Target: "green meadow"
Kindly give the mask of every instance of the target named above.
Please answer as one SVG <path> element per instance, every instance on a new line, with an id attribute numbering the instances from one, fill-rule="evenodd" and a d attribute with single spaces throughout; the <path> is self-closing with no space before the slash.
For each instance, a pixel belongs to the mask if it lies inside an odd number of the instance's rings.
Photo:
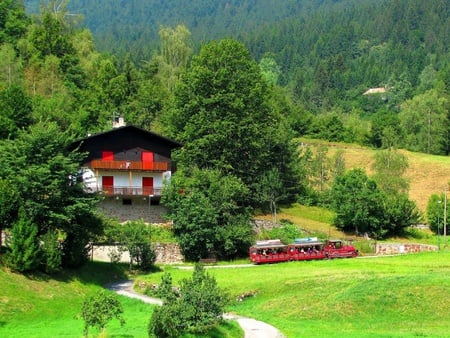
<path id="1" fill-rule="evenodd" d="M 418 337 L 448 337 L 450 333 L 450 251 L 389 257 L 347 259 L 304 262 L 292 262 L 277 264 L 235 268 L 216 268 L 207 270 L 217 279 L 220 286 L 226 290 L 235 300 L 238 295 L 246 293 L 255 294 L 239 302 L 234 302 L 226 311 L 266 322 L 278 328 L 288 337 Z M 189 276 L 189 271 L 166 267 L 165 271 L 170 273 L 175 281 Z M 150 283 L 158 283 L 162 272 L 139 278 Z"/>
<path id="2" fill-rule="evenodd" d="M 206 270 L 230 296 L 231 302 L 226 311 L 266 322 L 278 328 L 289 338 L 306 337 L 429 337 L 448 337 L 450 330 L 450 251 L 444 250 L 437 252 L 388 257 L 345 259 L 304 262 L 292 262 L 268 265 L 229 267 L 220 266 Z M 85 296 L 97 292 L 108 282 L 128 278 L 125 266 L 102 263 L 90 263 L 81 270 L 63 273 L 55 279 L 48 279 L 41 275 L 25 276 L 12 273 L 6 270 L 0 270 L 0 337 L 82 337 L 84 323 L 80 317 L 81 306 Z M 121 296 L 120 300 L 124 308 L 125 326 L 121 327 L 117 321 L 111 321 L 102 337 L 147 337 L 147 324 L 155 306 Z M 163 273 L 170 272 L 175 283 L 181 279 L 191 277 L 192 269 L 180 269 L 174 266 L 161 266 L 159 271 L 146 275 L 133 276 L 136 285 L 159 283 Z M 204 337 L 243 337 L 242 333 L 235 324 L 231 323 L 215 329 Z M 245 293 L 253 294 L 242 301 L 236 301 L 237 297 Z M 99 337 L 99 331 L 91 330 L 91 337 Z"/>

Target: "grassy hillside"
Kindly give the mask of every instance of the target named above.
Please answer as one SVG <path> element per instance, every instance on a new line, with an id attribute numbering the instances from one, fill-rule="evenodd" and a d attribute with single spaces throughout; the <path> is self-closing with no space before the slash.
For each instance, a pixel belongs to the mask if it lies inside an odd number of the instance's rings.
<path id="1" fill-rule="evenodd" d="M 443 296 L 450 293 L 450 251 L 389 257 L 331 260 L 303 262 L 295 262 L 228 269 L 224 268 L 207 270 L 216 278 L 220 287 L 229 292 L 233 299 L 244 293 L 252 293 L 256 296 L 247 298 L 242 302 L 235 302 L 227 309 L 230 312 L 264 321 L 280 329 L 288 337 L 412 337 L 416 336 L 437 337 L 448 336 L 450 317 L 450 298 Z M 181 279 L 189 277 L 192 272 L 166 267 L 165 272 L 170 272 L 175 283 Z M 142 278 L 147 284 L 159 283 L 163 272 Z"/>
<path id="2" fill-rule="evenodd" d="M 400 151 L 407 156 L 409 163 L 409 167 L 406 172 L 405 176 L 410 185 L 409 197 L 416 202 L 419 209 L 426 218 L 426 208 L 429 197 L 433 194 L 439 194 L 443 192 L 447 183 L 450 182 L 450 157 L 429 155 L 420 153 L 415 153 L 402 150 Z M 325 209 L 314 207 L 310 207 L 294 204 L 288 208 L 286 207 L 281 207 L 277 214 L 277 221 L 285 219 L 290 221 L 296 225 L 312 234 L 326 234 L 330 237 L 342 238 L 346 238 L 345 234 L 330 225 L 333 221 L 333 213 Z M 346 169 L 359 168 L 365 169 L 369 176 L 373 173 L 372 168 L 374 155 L 378 150 L 368 148 L 355 145 L 338 143 L 331 143 L 315 140 L 303 140 L 303 142 L 309 146 L 314 147 L 320 144 L 328 147 L 328 157 L 332 157 L 338 151 L 342 151 L 345 161 Z M 436 243 L 434 237 L 430 235 L 423 238 L 422 242 L 430 244 Z M 272 220 L 272 215 L 259 215 L 260 219 Z"/>
<path id="3" fill-rule="evenodd" d="M 450 318 L 450 298 L 445 296 L 450 294 L 450 251 L 390 257 L 294 262 L 247 267 L 211 269 L 207 271 L 216 278 L 218 285 L 230 294 L 232 300 L 245 292 L 255 294 L 241 302 L 232 302 L 225 310 L 232 313 L 264 321 L 280 329 L 288 337 L 374 337 L 447 337 Z M 0 337 L 82 337 L 83 322 L 79 317 L 82 302 L 85 296 L 97 292 L 105 282 L 127 277 L 120 267 L 102 263 L 91 263 L 83 269 L 62 274 L 56 279 L 46 279 L 44 275 L 21 276 L 0 268 L 0 281 L 2 288 L 0 295 Z M 108 324 L 105 337 L 147 337 L 147 324 L 154 307 L 136 300 L 120 296 L 126 322 L 123 328 L 115 320 Z M 160 283 L 162 274 L 169 271 L 175 284 L 183 278 L 189 278 L 193 271 L 167 266 L 160 271 L 144 276 L 134 276 L 137 285 Z M 217 332 L 213 337 L 222 338 L 240 337 Z M 98 332 L 92 331 L 91 337 L 98 336 Z"/>
<path id="4" fill-rule="evenodd" d="M 450 181 L 450 157 L 431 155 L 421 153 L 417 153 L 401 150 L 401 152 L 407 156 L 409 163 L 409 167 L 406 172 L 405 177 L 409 181 L 410 187 L 409 195 L 411 199 L 415 201 L 421 211 L 425 212 L 428 200 L 431 195 L 443 193 L 445 188 Z M 308 140 L 305 142 L 313 146 L 320 143 L 328 147 L 328 155 L 331 157 L 339 150 L 343 151 L 345 163 L 347 169 L 356 168 L 364 168 L 369 175 L 372 173 L 372 168 L 374 155 L 378 150 L 363 147 L 355 145 L 336 143 L 325 143 L 320 141 Z"/>

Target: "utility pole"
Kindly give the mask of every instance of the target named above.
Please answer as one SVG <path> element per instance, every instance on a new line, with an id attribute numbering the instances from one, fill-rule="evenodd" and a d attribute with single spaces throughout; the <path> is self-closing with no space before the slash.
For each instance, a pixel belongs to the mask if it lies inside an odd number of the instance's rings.
<path id="1" fill-rule="evenodd" d="M 446 236 L 447 218 L 447 186 L 448 188 L 447 184 L 445 187 L 444 194 L 444 227 L 443 231 L 444 247 L 448 246 L 447 245 Z"/>

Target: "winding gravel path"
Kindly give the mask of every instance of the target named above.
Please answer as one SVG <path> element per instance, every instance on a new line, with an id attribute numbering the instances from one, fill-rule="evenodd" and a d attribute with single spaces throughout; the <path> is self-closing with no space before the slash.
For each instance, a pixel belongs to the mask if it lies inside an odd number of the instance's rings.
<path id="1" fill-rule="evenodd" d="M 285 338 L 285 336 L 277 329 L 263 322 L 249 318 L 228 314 L 224 314 L 224 318 L 230 320 L 236 320 L 245 333 L 245 338 Z M 119 294 L 128 297 L 138 299 L 146 303 L 151 304 L 162 305 L 162 301 L 158 298 L 154 298 L 144 295 L 138 293 L 133 290 L 133 280 L 127 280 L 110 284 L 105 287 Z"/>

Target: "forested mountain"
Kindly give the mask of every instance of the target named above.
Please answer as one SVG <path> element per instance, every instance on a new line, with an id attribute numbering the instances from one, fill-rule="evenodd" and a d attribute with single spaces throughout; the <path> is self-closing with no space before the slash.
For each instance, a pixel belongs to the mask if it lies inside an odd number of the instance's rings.
<path id="1" fill-rule="evenodd" d="M 311 112 L 333 111 L 336 107 L 339 112 L 350 112 L 354 109 L 370 114 L 385 108 L 398 110 L 400 103 L 428 89 L 439 79 L 446 81 L 449 67 L 450 25 L 450 2 L 442 0 L 421 1 L 409 0 L 284 0 L 220 0 L 204 1 L 152 0 L 102 1 L 72 0 L 67 3 L 71 14 L 83 14 L 82 24 L 88 27 L 93 34 L 97 49 L 123 59 L 128 54 L 138 67 L 158 51 L 160 40 L 158 34 L 162 26 L 173 27 L 184 24 L 190 32 L 191 44 L 196 52 L 203 43 L 210 40 L 231 37 L 243 42 L 258 62 L 266 56 L 275 61 L 273 68 L 281 73 L 277 76 L 279 85 L 287 88 L 292 98 Z M 389 87 L 393 89 L 386 97 L 390 102 L 370 100 L 360 94 L 372 87 Z M 38 11 L 38 0 L 27 0 L 29 11 Z"/>
<path id="2" fill-rule="evenodd" d="M 109 0 L 98 1 L 80 0 L 71 0 L 67 6 L 73 14 L 82 14 L 84 19 L 83 24 L 89 28 L 95 37 L 96 43 L 99 50 L 121 55 L 127 51 L 131 51 L 135 60 L 148 59 L 159 44 L 158 32 L 162 26 L 175 26 L 179 24 L 185 24 L 191 32 L 194 43 L 198 47 L 202 42 L 225 37 L 236 37 L 245 32 L 259 32 L 263 26 L 271 26 L 291 17 L 305 18 L 322 6 L 332 6 L 335 1 L 325 0 L 288 0 L 284 1 L 268 0 L 196 0 L 189 1 L 177 0 L 129 0 L 125 1 Z M 38 13 L 40 0 L 24 0 L 29 12 Z"/>
<path id="3" fill-rule="evenodd" d="M 37 190 L 50 210 L 58 205 L 48 200 L 47 180 L 38 188 L 29 189 L 28 181 L 35 183 L 35 171 L 55 173 L 63 183 L 77 164 L 71 162 L 62 170 L 52 160 L 73 138 L 109 129 L 113 118 L 120 114 L 129 123 L 180 141 L 185 145 L 174 157 L 179 165 L 176 194 L 189 186 L 189 194 L 176 197 L 187 203 L 174 205 L 173 215 L 181 215 L 183 226 L 216 224 L 222 231 L 221 243 L 227 243 L 226 237 L 234 244 L 221 249 L 229 257 L 248 247 L 248 210 L 269 208 L 275 212 L 277 203 L 297 202 L 322 205 L 343 212 L 342 217 L 357 214 L 363 217 L 351 228 L 375 233 L 379 238 L 401 233 L 403 229 L 417 220 L 414 204 L 407 200 L 408 184 L 401 176 L 408 164 L 396 149 L 401 148 L 433 154 L 449 155 L 450 151 L 450 40 L 450 2 L 441 0 L 347 0 L 335 1 L 299 0 L 159 1 L 105 0 L 101 1 L 47 0 L 35 15 L 26 14 L 22 1 L 4 0 L 0 2 L 0 164 L 0 182 L 5 187 L 18 187 L 17 197 L 29 201 L 35 222 L 44 229 L 49 224 L 46 215 L 63 215 L 50 221 L 63 226 L 68 209 L 47 213 L 34 207 Z M 326 149 L 320 148 L 315 152 L 298 141 L 300 137 L 357 143 L 381 149 L 372 178 L 361 171 L 347 172 L 341 156 L 328 158 Z M 4 205 L 16 219 L 17 210 L 9 201 L 10 191 L 3 189 Z M 30 14 L 38 1 L 27 1 Z M 369 88 L 378 88 L 375 94 L 363 95 Z M 244 225 L 242 234 L 232 227 L 238 224 Z M 36 168 L 27 171 L 26 163 L 36 163 Z M 340 193 L 353 199 L 339 202 Z"/>

